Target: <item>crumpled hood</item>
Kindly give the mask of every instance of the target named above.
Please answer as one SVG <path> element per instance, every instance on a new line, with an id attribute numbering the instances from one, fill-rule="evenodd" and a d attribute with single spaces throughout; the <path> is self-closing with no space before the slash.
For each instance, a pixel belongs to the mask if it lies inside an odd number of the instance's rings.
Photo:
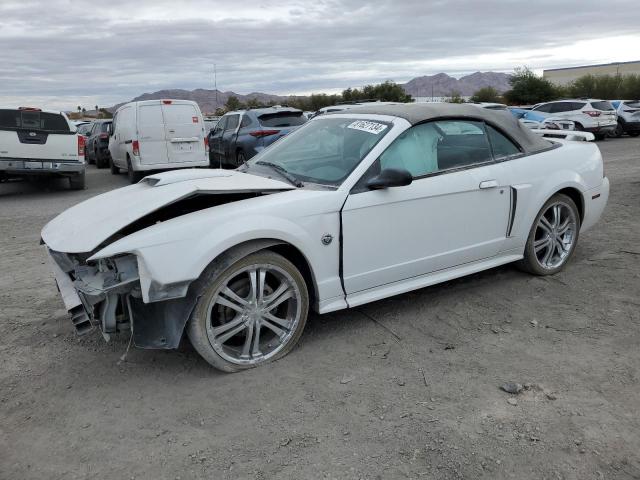
<path id="1" fill-rule="evenodd" d="M 41 234 L 42 239 L 51 250 L 69 253 L 84 253 L 92 251 L 108 238 L 137 220 L 165 206 L 198 193 L 216 194 L 284 191 L 294 189 L 292 185 L 280 181 L 236 171 L 197 169 L 186 169 L 160 173 L 146 177 L 137 184 L 117 189 L 91 198 L 61 213 L 44 227 Z"/>

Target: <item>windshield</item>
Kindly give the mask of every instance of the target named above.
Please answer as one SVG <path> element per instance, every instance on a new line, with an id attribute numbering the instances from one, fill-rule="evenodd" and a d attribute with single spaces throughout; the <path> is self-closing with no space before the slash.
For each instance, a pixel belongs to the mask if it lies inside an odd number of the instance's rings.
<path id="1" fill-rule="evenodd" d="M 282 169 L 297 180 L 328 185 L 340 185 L 370 151 L 391 129 L 391 123 L 329 116 L 314 119 L 261 152 L 248 162 L 249 168 L 265 168 L 269 164 L 273 164 Z"/>

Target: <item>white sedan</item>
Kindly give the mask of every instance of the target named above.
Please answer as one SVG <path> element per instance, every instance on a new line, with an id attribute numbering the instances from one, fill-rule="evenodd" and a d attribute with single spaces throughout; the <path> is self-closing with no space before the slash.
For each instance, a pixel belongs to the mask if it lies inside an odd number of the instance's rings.
<path id="1" fill-rule="evenodd" d="M 551 275 L 563 269 L 576 249 L 579 235 L 599 220 L 610 193 L 599 148 L 592 143 L 540 138 L 509 115 L 468 105 L 432 104 L 371 105 L 317 117 L 253 158 L 237 170 L 182 170 L 149 175 L 139 183 L 94 197 L 64 212 L 43 228 L 42 235 L 64 301 L 79 334 L 98 327 L 106 337 L 121 330 L 131 331 L 135 345 L 145 348 L 176 348 L 185 332 L 198 352 L 212 365 L 230 373 L 280 358 L 293 348 L 303 331 L 310 309 L 322 314 L 367 303 L 512 262 L 534 275 Z"/>

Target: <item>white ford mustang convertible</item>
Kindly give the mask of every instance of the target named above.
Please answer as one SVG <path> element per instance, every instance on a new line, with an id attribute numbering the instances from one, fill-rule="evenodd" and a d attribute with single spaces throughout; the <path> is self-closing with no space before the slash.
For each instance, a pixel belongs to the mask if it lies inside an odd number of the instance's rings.
<path id="1" fill-rule="evenodd" d="M 318 117 L 266 149 L 236 170 L 182 170 L 149 175 L 137 184 L 99 195 L 67 210 L 44 227 L 41 239 L 48 249 L 58 286 L 78 333 L 99 327 L 106 338 L 117 331 L 130 330 L 135 345 L 144 348 L 176 348 L 185 332 L 198 352 L 212 365 L 229 373 L 281 358 L 293 348 L 303 332 L 310 308 L 321 314 L 360 305 L 511 262 L 536 275 L 551 275 L 563 269 L 575 251 L 580 234 L 597 223 L 608 200 L 609 187 L 599 150 L 593 143 L 541 138 L 508 115 L 465 105 L 439 104 L 373 105 Z"/>

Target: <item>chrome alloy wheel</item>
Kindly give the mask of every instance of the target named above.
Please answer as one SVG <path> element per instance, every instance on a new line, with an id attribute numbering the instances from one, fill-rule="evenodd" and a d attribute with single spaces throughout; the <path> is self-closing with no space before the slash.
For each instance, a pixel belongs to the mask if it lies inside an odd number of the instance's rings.
<path id="1" fill-rule="evenodd" d="M 212 347 L 221 357 L 229 362 L 240 365 L 251 365 L 264 362 L 274 356 L 285 347 L 295 332 L 301 317 L 302 297 L 296 283 L 289 273 L 278 266 L 269 264 L 257 264 L 244 267 L 230 273 L 212 297 L 207 308 L 207 337 Z"/>
<path id="2" fill-rule="evenodd" d="M 536 226 L 535 236 L 533 245 L 536 258 L 541 267 L 548 269 L 555 269 L 562 265 L 566 260 L 574 247 L 575 243 L 577 226 L 578 222 L 573 209 L 569 207 L 566 203 L 560 201 L 552 203 L 540 217 Z"/>

